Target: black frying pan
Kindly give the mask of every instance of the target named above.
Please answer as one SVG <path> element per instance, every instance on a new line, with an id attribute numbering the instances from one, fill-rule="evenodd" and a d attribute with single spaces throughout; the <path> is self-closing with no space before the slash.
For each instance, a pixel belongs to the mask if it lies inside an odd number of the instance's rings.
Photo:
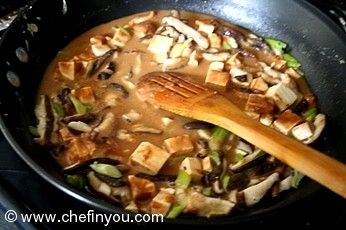
<path id="1" fill-rule="evenodd" d="M 57 52 L 65 46 L 68 42 L 81 33 L 101 23 L 117 18 L 143 11 L 155 9 L 168 9 L 189 10 L 209 14 L 248 28 L 265 37 L 276 37 L 288 42 L 293 49 L 293 53 L 302 63 L 307 80 L 318 97 L 318 103 L 322 112 L 328 115 L 327 127 L 322 136 L 314 147 L 333 156 L 338 159 L 345 162 L 344 145 L 346 138 L 346 35 L 332 21 L 315 8 L 306 2 L 283 0 L 279 1 L 269 0 L 258 1 L 254 0 L 243 1 L 237 0 L 124 0 L 65 0 L 37 0 L 16 19 L 4 36 L 0 46 L 0 127 L 8 141 L 24 161 L 40 175 L 59 189 L 89 205 L 102 211 L 124 213 L 123 209 L 69 187 L 64 183 L 59 167 L 47 152 L 39 148 L 33 144 L 27 126 L 35 123 L 33 112 L 36 93 L 45 69 Z M 293 202 L 305 198 L 320 187 L 311 180 L 305 179 L 298 190 L 293 190 L 282 194 L 277 198 L 260 204 L 250 210 L 237 215 L 214 220 L 209 220 L 201 218 L 180 217 L 176 220 L 169 220 L 169 222 L 202 224 L 211 223 L 233 223 L 261 217 Z M 28 59 L 23 55 L 22 48 L 27 51 Z M 26 29 L 30 26 L 31 32 Z M 37 30 L 33 24 L 37 25 Z"/>

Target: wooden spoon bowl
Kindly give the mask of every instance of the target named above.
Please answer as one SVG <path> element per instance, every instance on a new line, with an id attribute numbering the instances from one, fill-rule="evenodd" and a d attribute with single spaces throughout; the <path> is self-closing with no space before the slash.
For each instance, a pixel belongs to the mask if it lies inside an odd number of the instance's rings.
<path id="1" fill-rule="evenodd" d="M 338 194 L 346 198 L 346 165 L 324 154 L 273 129 L 263 125 L 248 116 L 230 101 L 217 92 L 190 80 L 189 76 L 180 73 L 166 72 L 153 72 L 145 75 L 141 78 L 138 84 L 138 93 L 149 103 L 160 108 L 174 113 L 183 116 L 211 123 L 224 128 L 244 139 L 288 165 L 323 185 Z"/>

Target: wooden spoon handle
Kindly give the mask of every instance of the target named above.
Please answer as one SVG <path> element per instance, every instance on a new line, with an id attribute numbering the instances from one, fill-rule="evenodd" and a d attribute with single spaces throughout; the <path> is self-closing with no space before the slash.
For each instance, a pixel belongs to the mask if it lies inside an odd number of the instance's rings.
<path id="1" fill-rule="evenodd" d="M 234 105 L 224 98 L 217 95 L 203 102 L 204 105 L 197 105 L 199 108 L 193 111 L 199 111 L 200 115 L 204 116 L 204 120 L 218 125 L 232 132 L 258 147 L 266 152 L 307 176 L 311 178 L 340 195 L 346 198 L 346 165 L 304 144 L 284 135 L 273 129 L 265 126 L 252 119 Z M 205 106 L 205 103 L 210 103 L 217 104 L 217 106 Z M 206 110 L 209 110 L 209 114 L 206 117 Z"/>

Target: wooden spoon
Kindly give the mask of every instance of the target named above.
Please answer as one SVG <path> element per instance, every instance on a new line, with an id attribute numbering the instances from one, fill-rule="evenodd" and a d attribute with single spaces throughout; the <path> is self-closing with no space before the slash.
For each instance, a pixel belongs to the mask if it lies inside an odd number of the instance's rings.
<path id="1" fill-rule="evenodd" d="M 208 122 L 226 129 L 258 147 L 276 158 L 342 196 L 346 199 L 346 165 L 334 159 L 315 150 L 310 147 L 280 133 L 272 128 L 267 127 L 252 119 L 231 102 L 217 92 L 189 80 L 189 76 L 180 73 L 164 72 L 153 72 L 145 75 L 141 78 L 138 84 L 138 92 L 144 100 L 162 109 L 187 117 Z"/>

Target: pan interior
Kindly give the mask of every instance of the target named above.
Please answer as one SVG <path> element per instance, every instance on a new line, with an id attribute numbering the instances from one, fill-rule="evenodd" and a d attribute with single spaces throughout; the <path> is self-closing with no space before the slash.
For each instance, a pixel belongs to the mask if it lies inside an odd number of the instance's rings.
<path id="1" fill-rule="evenodd" d="M 275 37 L 284 40 L 293 48 L 292 52 L 301 62 L 308 81 L 313 91 L 317 95 L 319 107 L 323 113 L 328 115 L 327 128 L 315 147 L 345 162 L 346 156 L 342 152 L 346 137 L 344 117 L 346 117 L 346 92 L 344 87 L 346 70 L 346 37 L 336 25 L 314 8 L 306 3 L 298 1 L 272 1 L 268 0 L 260 1 L 231 1 L 215 0 L 209 1 L 189 0 L 181 1 L 167 0 L 137 1 L 133 0 L 125 1 L 114 1 L 110 0 L 98 1 L 68 1 L 66 6 L 62 1 L 48 1 L 38 0 L 22 14 L 5 34 L 0 46 L 0 65 L 1 79 L 0 102 L 1 128 L 7 138 L 20 156 L 35 170 L 42 176 L 60 189 L 88 204 L 106 211 L 124 212 L 121 209 L 67 187 L 63 181 L 59 172 L 59 168 L 44 149 L 40 149 L 33 145 L 26 127 L 34 123 L 33 108 L 35 104 L 35 96 L 45 69 L 56 53 L 75 37 L 81 33 L 99 24 L 117 18 L 152 9 L 183 9 L 212 15 L 245 27 L 264 37 Z M 246 213 L 236 216 L 217 220 L 218 223 L 236 222 L 255 217 L 303 198 L 319 187 L 311 181 L 307 179 L 300 189 L 286 194 L 277 199 L 252 209 Z M 19 47 L 27 51 L 28 59 L 25 63 L 19 60 L 16 51 Z M 9 70 L 18 77 L 16 85 L 8 81 Z M 177 220 L 183 223 L 191 223 L 188 217 Z M 200 223 L 208 223 L 217 222 L 199 219 Z"/>

